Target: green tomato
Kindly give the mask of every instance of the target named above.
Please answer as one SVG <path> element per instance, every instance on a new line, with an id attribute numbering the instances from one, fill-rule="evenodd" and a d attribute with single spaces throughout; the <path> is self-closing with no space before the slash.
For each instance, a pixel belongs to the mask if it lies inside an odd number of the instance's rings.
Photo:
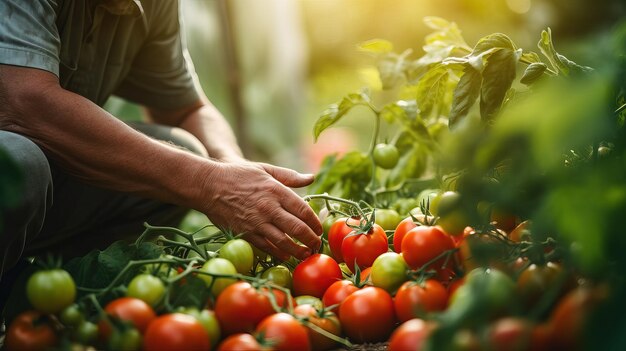
<path id="1" fill-rule="evenodd" d="M 82 312 L 77 304 L 72 304 L 61 311 L 59 315 L 59 320 L 66 326 L 73 327 L 77 326 L 84 321 L 84 317 Z"/>
<path id="2" fill-rule="evenodd" d="M 206 309 L 200 310 L 194 307 L 187 307 L 179 310 L 179 312 L 185 314 L 193 316 L 203 327 L 207 332 L 210 341 L 213 347 L 217 345 L 220 340 L 221 336 L 221 331 L 218 320 L 214 312 L 210 310 Z"/>
<path id="3" fill-rule="evenodd" d="M 314 296 L 308 295 L 302 295 L 294 298 L 296 305 L 305 305 L 307 304 L 312 306 L 317 309 L 315 310 L 320 310 L 323 308 L 323 304 L 322 300 Z"/>
<path id="4" fill-rule="evenodd" d="M 159 278 L 149 274 L 139 274 L 132 279 L 128 286 L 127 296 L 140 299 L 152 306 L 156 306 L 162 298 L 165 292 L 165 287 L 163 281 Z"/>
<path id="5" fill-rule="evenodd" d="M 115 329 L 109 340 L 109 347 L 111 350 L 128 351 L 135 351 L 141 349 L 142 341 L 142 335 L 137 329 L 133 328 L 127 328 L 129 329 L 121 330 Z"/>
<path id="6" fill-rule="evenodd" d="M 292 282 L 292 274 L 288 268 L 282 265 L 278 265 L 269 268 L 262 273 L 261 278 L 267 279 L 271 281 L 275 284 L 286 288 L 291 290 Z"/>
<path id="7" fill-rule="evenodd" d="M 95 340 L 98 335 L 98 325 L 89 321 L 82 321 L 73 332 L 73 336 L 75 340 L 82 344 L 89 344 Z"/>
<path id="8" fill-rule="evenodd" d="M 381 226 L 385 231 L 390 230 L 395 230 L 397 226 L 403 218 L 400 216 L 398 212 L 392 209 L 375 209 L 375 223 Z"/>
<path id="9" fill-rule="evenodd" d="M 48 270 L 41 270 L 36 272 L 30 276 L 27 282 L 26 290 L 27 296 L 30 302 L 38 311 L 50 314 L 59 312 L 69 306 L 74 302 L 76 294 L 76 287 L 74 281 L 68 272 L 62 269 L 52 269 Z"/>
<path id="10" fill-rule="evenodd" d="M 254 262 L 254 253 L 251 245 L 246 241 L 242 239 L 234 239 L 225 243 L 219 250 L 219 256 L 232 262 L 238 272 L 242 274 L 248 274 L 251 272 Z"/>
<path id="11" fill-rule="evenodd" d="M 390 293 L 392 293 L 398 289 L 402 284 L 408 280 L 407 271 L 409 268 L 401 254 L 394 252 L 386 252 L 376 258 L 376 259 L 373 263 L 370 278 L 373 285 L 384 289 Z"/>
<path id="12" fill-rule="evenodd" d="M 384 169 L 390 169 L 394 168 L 397 164 L 399 160 L 399 152 L 396 146 L 389 144 L 381 143 L 376 145 L 373 151 L 373 158 L 376 165 Z"/>
<path id="13" fill-rule="evenodd" d="M 458 192 L 452 191 L 446 191 L 439 198 L 437 206 L 437 215 L 440 217 L 437 223 L 439 225 L 443 228 L 445 232 L 451 235 L 459 235 L 463 233 L 465 227 L 469 226 L 471 219 L 462 207 L 461 200 L 461 196 Z"/>
<path id="14" fill-rule="evenodd" d="M 232 262 L 224 258 L 216 257 L 206 261 L 200 269 L 200 271 L 213 274 L 228 275 L 236 275 L 238 272 Z M 216 297 L 228 286 L 236 282 L 237 279 L 220 277 L 214 278 L 213 276 L 204 274 L 199 274 L 198 277 L 205 281 L 206 286 L 211 288 L 211 293 Z"/>

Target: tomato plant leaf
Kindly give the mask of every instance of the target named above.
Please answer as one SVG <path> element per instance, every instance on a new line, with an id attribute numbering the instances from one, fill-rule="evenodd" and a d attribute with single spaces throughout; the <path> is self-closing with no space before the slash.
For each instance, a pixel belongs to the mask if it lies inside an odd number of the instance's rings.
<path id="1" fill-rule="evenodd" d="M 520 81 L 521 83 L 526 85 L 530 85 L 537 81 L 543 74 L 547 70 L 547 65 L 543 63 L 531 63 L 526 69 Z"/>
<path id="2" fill-rule="evenodd" d="M 340 103 L 329 106 L 318 119 L 315 124 L 313 129 L 314 135 L 314 140 L 317 141 L 318 137 L 323 131 L 337 122 L 355 106 L 358 105 L 369 105 L 370 100 L 369 96 L 365 91 L 360 93 L 353 93 L 349 94 L 342 99 Z"/>
<path id="3" fill-rule="evenodd" d="M 389 123 L 393 123 L 395 121 L 407 119 L 414 119 L 420 111 L 419 110 L 415 101 L 413 100 L 399 100 L 392 103 L 385 105 L 381 110 L 380 115 L 383 119 Z"/>
<path id="4" fill-rule="evenodd" d="M 171 290 L 172 294 L 169 302 L 172 307 L 195 307 L 199 309 L 203 308 L 208 300 L 210 294 L 210 290 L 206 288 L 206 283 L 201 279 L 195 276 L 188 275 L 181 283 Z"/>
<path id="5" fill-rule="evenodd" d="M 464 72 L 459 81 L 454 91 L 452 105 L 448 123 L 449 128 L 453 128 L 457 123 L 467 115 L 471 107 L 473 106 L 479 95 L 481 90 L 482 78 L 480 72 L 476 71 L 471 65 L 466 65 Z"/>
<path id="6" fill-rule="evenodd" d="M 357 46 L 359 50 L 371 53 L 378 54 L 391 52 L 393 49 L 393 44 L 389 41 L 382 39 L 374 39 L 363 42 Z"/>
<path id="7" fill-rule="evenodd" d="M 408 50 L 400 54 L 391 53 L 384 56 L 378 63 L 377 67 L 382 85 L 383 90 L 391 89 L 406 81 L 406 71 L 409 63 L 406 58 L 412 52 Z"/>
<path id="8" fill-rule="evenodd" d="M 416 92 L 416 100 L 422 115 L 426 117 L 431 115 L 435 107 L 439 105 L 443 99 L 447 89 L 449 74 L 448 70 L 444 65 L 438 64 L 429 70 L 418 82 Z"/>
<path id="9" fill-rule="evenodd" d="M 427 156 L 426 151 L 422 145 L 418 144 L 413 144 L 413 147 L 407 152 L 402 155 L 397 166 L 392 169 L 387 179 L 387 186 L 391 187 L 399 185 L 406 180 L 409 179 L 419 178 L 425 171 L 427 163 Z"/>
<path id="10" fill-rule="evenodd" d="M 325 158 L 322 168 L 316 177 L 315 181 L 311 186 L 310 193 L 323 193 L 327 192 L 345 198 L 351 198 L 357 200 L 361 200 L 364 196 L 364 192 L 362 191 L 370 180 L 371 172 L 371 159 L 366 155 L 358 151 L 354 151 L 346 154 L 338 160 L 336 156 Z"/>
<path id="11" fill-rule="evenodd" d="M 518 55 L 515 51 L 506 49 L 501 49 L 488 56 L 485 67 L 482 73 L 483 80 L 480 97 L 480 110 L 482 122 L 490 122 L 499 110 L 507 92 L 511 86 L 516 76 L 516 67 L 518 59 Z"/>
<path id="12" fill-rule="evenodd" d="M 520 61 L 530 64 L 535 63 L 542 63 L 542 62 L 538 54 L 532 51 L 525 51 L 527 52 L 523 52 Z"/>

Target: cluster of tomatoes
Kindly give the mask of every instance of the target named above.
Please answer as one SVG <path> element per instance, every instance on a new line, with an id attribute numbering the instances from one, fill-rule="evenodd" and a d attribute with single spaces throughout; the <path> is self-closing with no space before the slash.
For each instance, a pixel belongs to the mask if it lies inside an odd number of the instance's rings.
<path id="1" fill-rule="evenodd" d="M 8 326 L 5 344 L 8 350 L 41 350 L 53 347 L 90 347 L 119 350 L 209 350 L 327 350 L 367 343 L 388 343 L 388 350 L 420 350 L 444 337 L 446 346 L 454 350 L 531 350 L 576 349 L 587 314 L 602 296 L 601 289 L 577 285 L 573 275 L 558 262 L 545 261 L 537 265 L 515 248 L 535 248 L 527 244 L 529 223 L 499 217 L 488 231 L 479 233 L 468 227 L 455 235 L 433 222 L 433 217 L 417 213 L 403 219 L 383 209 L 362 216 L 330 218 L 325 222 L 325 249 L 300 262 L 275 263 L 258 252 L 243 239 L 230 239 L 210 258 L 188 255 L 189 266 L 165 258 L 158 267 L 153 263 L 145 265 L 147 269 L 133 277 L 123 288 L 125 295 L 100 306 L 94 294 L 76 301 L 76 287 L 70 275 L 62 269 L 41 270 L 31 276 L 27 285 L 27 296 L 34 309 L 22 313 Z M 175 305 L 171 294 L 193 279 L 199 280 L 210 298 L 193 306 Z M 505 254 L 488 262 L 477 260 L 485 247 L 494 247 Z M 554 248 L 541 246 L 546 253 Z"/>

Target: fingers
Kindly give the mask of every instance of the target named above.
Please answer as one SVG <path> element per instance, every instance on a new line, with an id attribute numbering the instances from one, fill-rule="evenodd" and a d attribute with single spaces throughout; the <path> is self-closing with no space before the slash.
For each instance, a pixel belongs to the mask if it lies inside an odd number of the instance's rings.
<path id="1" fill-rule="evenodd" d="M 288 212 L 283 211 L 277 215 L 274 221 L 275 226 L 283 232 L 297 239 L 309 248 L 314 252 L 318 251 L 321 244 L 321 238 L 307 224 Z"/>
<path id="2" fill-rule="evenodd" d="M 267 252 L 274 256 L 283 259 L 285 258 L 285 252 L 287 255 L 287 260 L 291 255 L 301 260 L 307 258 L 311 253 L 311 249 L 305 246 L 297 244 L 289 236 L 272 224 L 267 223 L 260 226 L 255 234 L 261 235 L 272 245 L 277 248 L 277 251 Z"/>
<path id="3" fill-rule="evenodd" d="M 297 188 L 306 186 L 312 183 L 315 177 L 311 174 L 302 174 L 290 169 L 276 166 L 268 164 L 261 164 L 264 170 L 274 178 L 286 186 L 291 187 Z"/>
<path id="4" fill-rule="evenodd" d="M 280 260 L 284 261 L 288 260 L 290 256 L 277 247 L 262 235 L 250 234 L 242 236 L 250 243 L 260 250 Z"/>

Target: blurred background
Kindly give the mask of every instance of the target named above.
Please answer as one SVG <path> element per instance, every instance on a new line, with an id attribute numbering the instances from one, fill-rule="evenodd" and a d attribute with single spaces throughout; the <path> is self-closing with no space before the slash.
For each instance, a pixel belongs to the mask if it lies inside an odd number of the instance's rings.
<path id="1" fill-rule="evenodd" d="M 329 104 L 337 102 L 347 93 L 357 91 L 366 86 L 373 90 L 379 89 L 380 83 L 374 67 L 373 58 L 357 50 L 357 44 L 367 40 L 377 38 L 389 40 L 397 53 L 410 49 L 412 58 L 420 57 L 423 38 L 430 32 L 421 20 L 426 16 L 439 16 L 458 24 L 470 47 L 480 38 L 494 32 L 506 33 L 521 48 L 534 51 L 542 29 L 551 26 L 556 49 L 583 65 L 585 52 L 593 49 L 594 36 L 608 30 L 624 15 L 624 0 L 396 0 L 392 1 L 362 0 L 180 0 L 186 42 L 202 86 L 209 98 L 232 124 L 247 158 L 294 168 L 304 172 L 316 172 L 322 158 L 327 154 L 366 147 L 373 120 L 369 115 L 345 117 L 336 127 L 325 132 L 317 142 L 313 143 L 312 128 L 315 120 Z M 139 108 L 114 97 L 105 106 L 110 112 L 125 119 L 141 119 Z M 586 46 L 576 46 L 584 40 Z"/>

